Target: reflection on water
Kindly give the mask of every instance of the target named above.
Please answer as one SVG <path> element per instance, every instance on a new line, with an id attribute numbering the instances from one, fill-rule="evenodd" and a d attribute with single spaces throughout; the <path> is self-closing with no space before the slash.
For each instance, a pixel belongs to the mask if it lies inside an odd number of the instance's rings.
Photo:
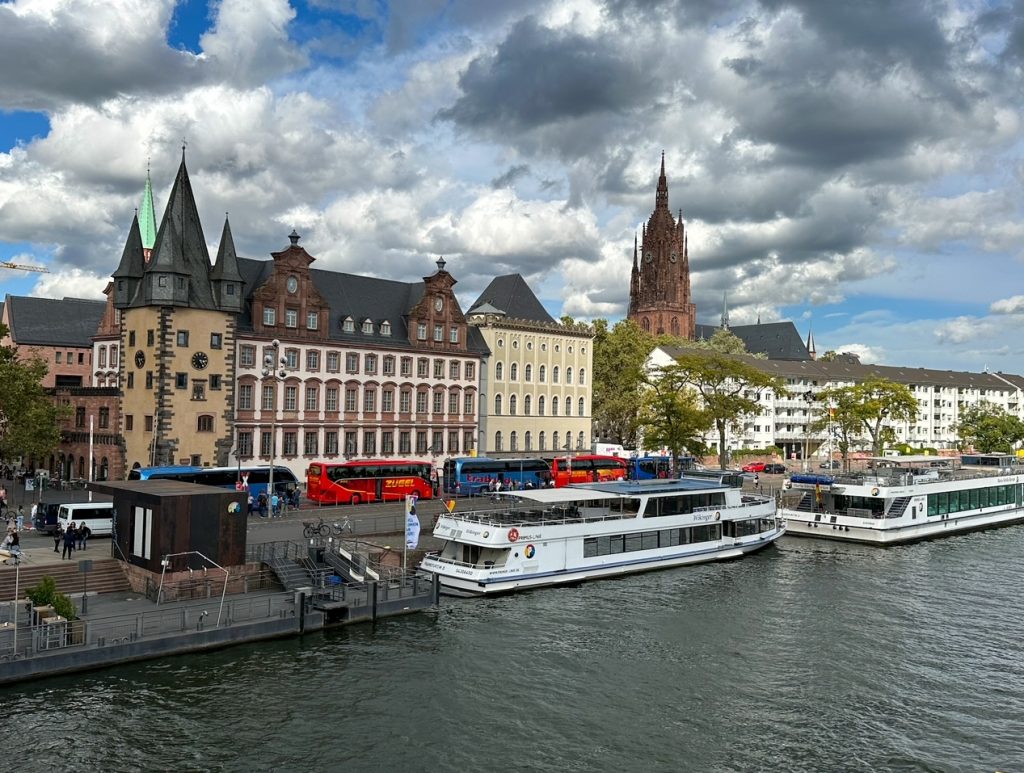
<path id="1" fill-rule="evenodd" d="M 911 771 L 1024 770 L 1024 701 L 1022 568 L 1024 528 L 1016 527 L 887 549 L 787 537 L 770 549 L 740 561 L 686 568 L 493 599 L 444 601 L 441 610 L 368 626 L 47 680 L 0 691 L 3 708 L 18 729 L 36 728 L 17 754 L 21 770 L 248 770 L 471 771 L 483 770 L 590 771 L 906 770 Z"/>

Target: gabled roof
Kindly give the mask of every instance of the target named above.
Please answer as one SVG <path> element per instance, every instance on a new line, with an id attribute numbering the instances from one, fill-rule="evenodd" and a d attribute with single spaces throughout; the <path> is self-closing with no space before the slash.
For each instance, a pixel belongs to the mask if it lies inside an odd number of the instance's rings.
<path id="1" fill-rule="evenodd" d="M 10 334 L 14 343 L 20 345 L 90 347 L 106 307 L 106 302 L 73 298 L 56 299 L 14 296 L 8 296 L 7 300 L 11 326 Z"/>
<path id="2" fill-rule="evenodd" d="M 479 312 L 481 307 L 488 304 L 495 309 L 502 311 L 510 318 L 553 324 L 557 323 L 544 308 L 544 307 L 519 273 L 495 277 L 470 307 L 467 314 Z"/>
<path id="3" fill-rule="evenodd" d="M 764 354 L 771 360 L 809 360 L 810 356 L 794 324 L 790 321 L 765 323 L 751 325 L 731 326 L 727 329 L 744 343 L 748 352 L 752 354 Z M 695 334 L 695 338 L 710 340 L 721 327 L 697 324 Z"/>
<path id="4" fill-rule="evenodd" d="M 193 308 L 217 309 L 210 286 L 210 259 L 198 212 L 183 156 L 158 232 L 150 261 L 145 273 L 161 272 L 189 276 L 188 305 Z M 143 293 L 136 298 L 135 305 L 144 305 Z"/>

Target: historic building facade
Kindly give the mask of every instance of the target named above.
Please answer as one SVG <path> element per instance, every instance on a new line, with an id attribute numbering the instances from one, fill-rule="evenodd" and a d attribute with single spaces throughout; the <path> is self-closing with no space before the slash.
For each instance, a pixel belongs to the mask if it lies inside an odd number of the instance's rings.
<path id="1" fill-rule="evenodd" d="M 535 456 L 589 450 L 592 440 L 592 330 L 586 326 L 567 326 L 554 321 L 519 274 L 495 278 L 468 311 L 469 323 L 480 331 L 490 353 L 481 374 L 480 430 L 477 446 L 480 455 Z"/>
<path id="2" fill-rule="evenodd" d="M 654 334 L 669 334 L 691 340 L 695 338 L 696 322 L 696 308 L 692 300 L 688 256 L 688 240 L 680 209 L 677 221 L 669 209 L 667 181 L 663 153 L 656 193 L 655 208 L 643 230 L 639 249 L 635 240 L 631 279 L 628 318 L 636 322 L 641 329 Z"/>

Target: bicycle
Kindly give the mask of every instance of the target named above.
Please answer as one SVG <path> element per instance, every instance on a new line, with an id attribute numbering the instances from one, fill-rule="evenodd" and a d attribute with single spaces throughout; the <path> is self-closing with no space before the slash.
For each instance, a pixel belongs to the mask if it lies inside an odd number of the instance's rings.
<path id="1" fill-rule="evenodd" d="M 331 524 L 331 529 L 333 536 L 342 536 L 346 533 L 350 534 L 350 535 L 354 533 L 354 529 L 350 519 L 346 516 L 341 523 L 335 522 Z"/>
<path id="2" fill-rule="evenodd" d="M 331 535 L 331 526 L 321 518 L 316 521 L 303 521 L 303 536 L 308 539 L 316 536 L 325 537 Z"/>

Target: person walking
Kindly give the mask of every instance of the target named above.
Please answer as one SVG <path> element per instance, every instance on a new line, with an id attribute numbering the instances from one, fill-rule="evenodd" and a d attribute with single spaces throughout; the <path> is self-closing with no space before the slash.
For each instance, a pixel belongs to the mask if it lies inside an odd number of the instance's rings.
<path id="1" fill-rule="evenodd" d="M 91 534 L 91 530 L 84 521 L 79 527 L 77 535 L 78 543 L 78 550 L 85 550 L 87 546 L 87 541 Z"/>
<path id="2" fill-rule="evenodd" d="M 24 527 L 25 516 L 24 509 L 24 505 L 19 505 L 16 518 L 17 530 L 20 532 Z"/>
<path id="3" fill-rule="evenodd" d="M 58 524 L 54 532 L 54 552 L 60 553 L 60 546 L 63 539 L 64 532 L 60 525 Z"/>
<path id="4" fill-rule="evenodd" d="M 276 491 L 271 495 L 271 511 L 272 517 L 280 517 L 280 500 L 278 495 Z"/>
<path id="5" fill-rule="evenodd" d="M 66 559 L 71 560 L 75 547 L 77 536 L 77 531 L 75 523 L 71 522 L 68 526 L 63 535 L 63 545 L 62 560 Z"/>

